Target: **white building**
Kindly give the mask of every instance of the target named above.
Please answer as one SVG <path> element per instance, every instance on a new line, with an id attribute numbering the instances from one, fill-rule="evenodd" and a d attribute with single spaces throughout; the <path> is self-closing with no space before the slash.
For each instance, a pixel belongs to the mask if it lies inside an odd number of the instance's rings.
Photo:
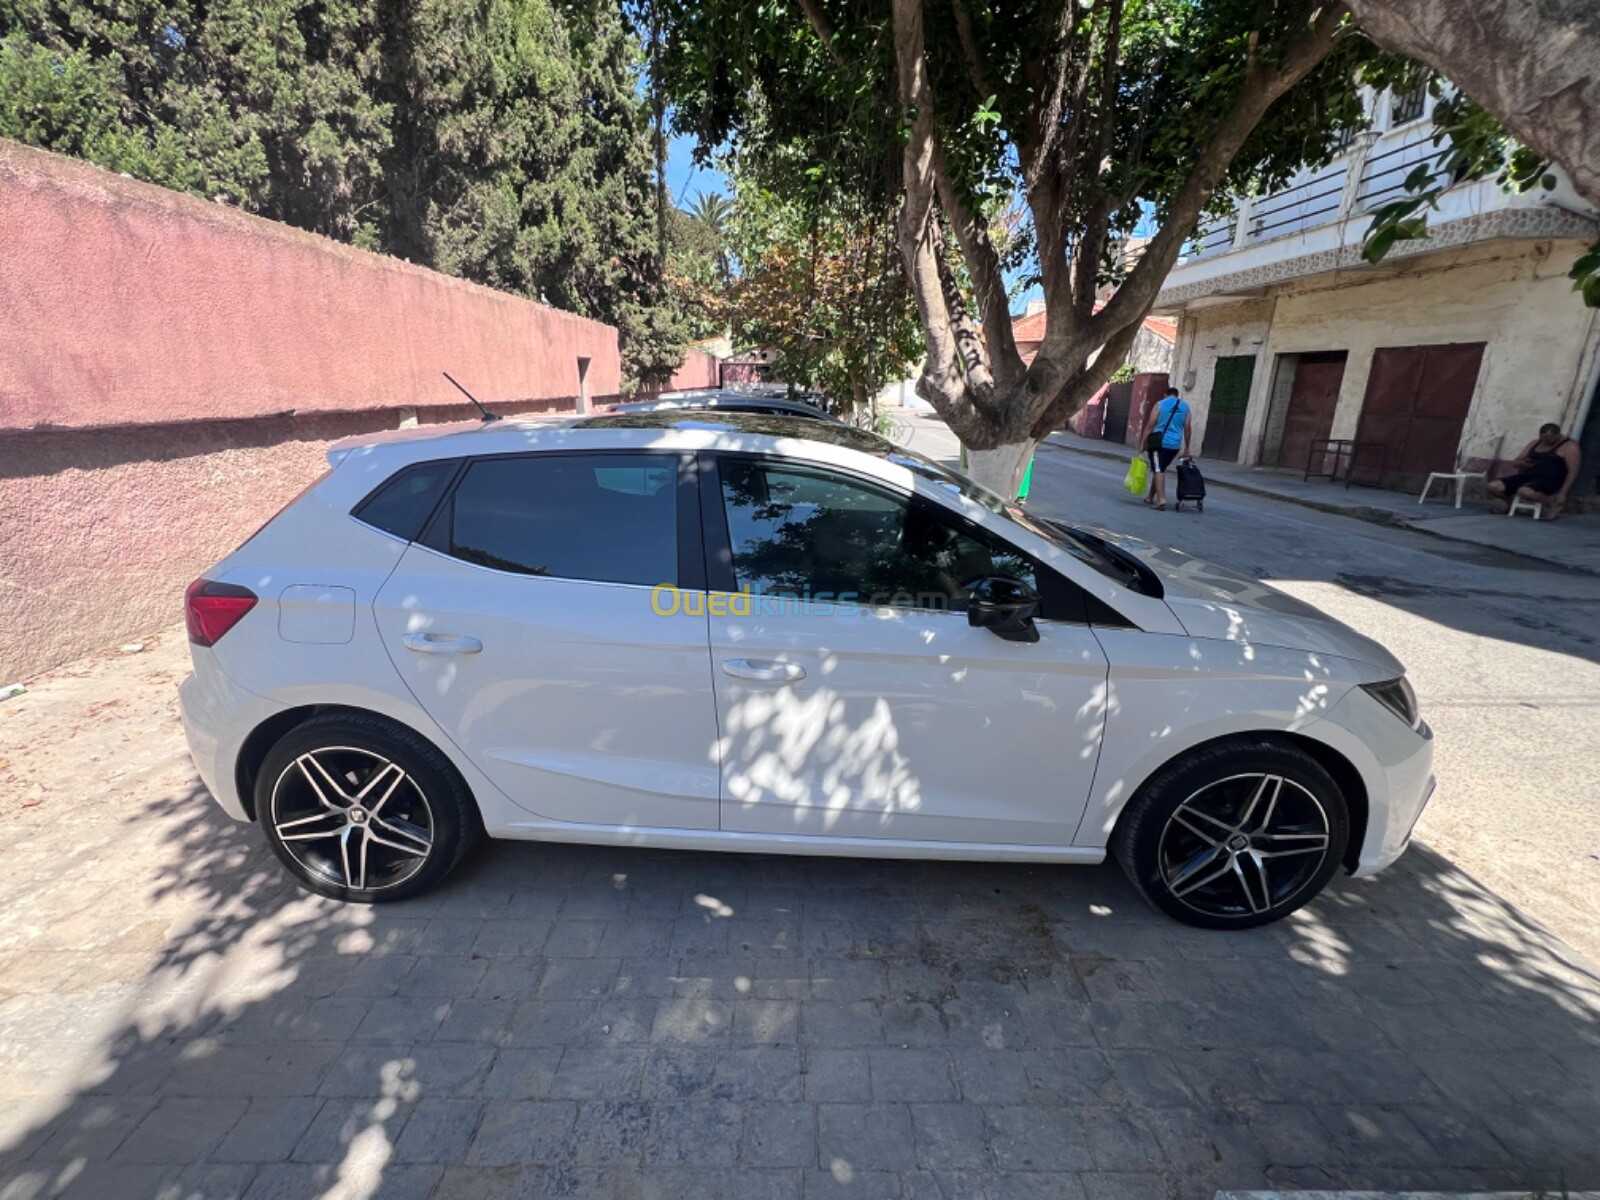
<path id="1" fill-rule="evenodd" d="M 1355 135 L 1343 153 L 1326 167 L 1304 172 L 1278 193 L 1241 202 L 1231 217 L 1201 227 L 1192 254 L 1171 272 L 1154 310 L 1179 321 L 1172 377 L 1193 405 L 1202 453 L 1243 463 L 1294 467 L 1333 465 L 1313 444 L 1324 438 L 1355 442 L 1357 479 L 1410 487 L 1429 471 L 1503 463 L 1515 455 L 1545 421 L 1555 421 L 1584 442 L 1587 476 L 1600 454 L 1600 430 L 1590 414 L 1600 372 L 1600 312 L 1584 307 L 1566 272 L 1600 230 L 1594 215 L 1563 180 L 1555 191 L 1508 195 L 1492 180 L 1457 185 L 1443 194 L 1425 240 L 1398 243 L 1383 264 L 1367 265 L 1359 254 L 1372 210 L 1404 194 L 1403 181 L 1417 165 L 1436 157 L 1430 98 L 1373 96 L 1371 131 Z"/>

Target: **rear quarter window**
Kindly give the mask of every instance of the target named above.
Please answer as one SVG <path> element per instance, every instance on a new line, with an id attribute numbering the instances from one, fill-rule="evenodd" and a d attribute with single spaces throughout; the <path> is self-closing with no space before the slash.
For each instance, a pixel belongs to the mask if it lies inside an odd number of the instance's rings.
<path id="1" fill-rule="evenodd" d="M 458 467 L 456 459 L 411 465 L 394 474 L 352 509 L 352 515 L 366 524 L 408 541 L 417 537 L 423 523 L 434 508 Z"/>

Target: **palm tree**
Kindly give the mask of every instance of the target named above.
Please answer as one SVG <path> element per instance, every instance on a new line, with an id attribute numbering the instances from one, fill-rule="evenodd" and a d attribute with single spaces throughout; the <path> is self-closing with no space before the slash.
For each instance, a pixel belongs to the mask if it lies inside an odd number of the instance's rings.
<path id="1" fill-rule="evenodd" d="M 713 234 L 716 244 L 717 268 L 725 285 L 731 277 L 731 266 L 726 246 L 729 223 L 733 214 L 733 204 L 726 195 L 701 190 L 695 197 L 688 210 L 690 216 L 704 225 Z"/>

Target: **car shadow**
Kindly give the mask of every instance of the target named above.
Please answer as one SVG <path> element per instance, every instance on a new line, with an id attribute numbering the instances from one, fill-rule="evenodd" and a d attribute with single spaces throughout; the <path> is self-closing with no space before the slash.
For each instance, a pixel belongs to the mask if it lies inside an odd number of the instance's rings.
<path id="1" fill-rule="evenodd" d="M 1600 979 L 1592 967 L 1477 882 L 1423 847 L 1377 880 L 1342 882 L 1289 921 L 1242 935 L 1191 931 L 1145 909 L 1117 869 L 751 856 L 515 843 L 488 845 L 431 895 L 383 907 L 337 906 L 290 887 L 253 827 L 229 823 L 197 786 L 123 812 L 64 861 L 17 854 L 0 896 L 40 933 L 5 950 L 0 1082 L 10 1114 L 0 1139 L 0 1196 L 188 1200 L 251 1196 L 633 1195 L 640 1189 L 695 1196 L 798 1194 L 810 1177 L 868 1181 L 877 1165 L 838 1132 L 829 1104 L 870 1123 L 922 1098 L 944 1102 L 942 1136 L 885 1142 L 886 1169 L 966 1195 L 1015 1174 L 1053 1194 L 1119 1178 L 1141 1195 L 1208 1196 L 1219 1187 L 1506 1189 L 1600 1187 Z M 106 856 L 130 846 L 118 891 L 47 926 L 58 883 L 106 875 Z M 816 1134 L 811 1159 L 771 1165 L 751 1131 L 779 1110 Z M 906 1092 L 885 1067 L 903 1053 L 938 1069 Z M 155 940 L 128 940 L 154 913 L 168 922 Z"/>

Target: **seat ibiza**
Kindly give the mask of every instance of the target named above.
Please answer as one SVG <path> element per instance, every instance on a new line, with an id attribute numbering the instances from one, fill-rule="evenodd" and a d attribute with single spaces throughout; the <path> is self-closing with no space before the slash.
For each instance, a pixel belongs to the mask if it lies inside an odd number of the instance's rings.
<path id="1" fill-rule="evenodd" d="M 186 593 L 194 671 L 180 689 L 187 737 L 203 781 L 231 817 L 256 822 L 283 866 L 311 891 L 359 903 L 401 899 L 438 883 L 481 836 L 621 845 L 808 854 L 1096 863 L 1112 852 L 1150 903 L 1183 922 L 1217 928 L 1260 926 L 1306 904 L 1338 870 L 1374 873 L 1400 856 L 1432 789 L 1432 739 L 1401 666 L 1382 646 L 1267 586 L 1140 541 L 1037 519 L 934 463 L 845 425 L 760 416 L 663 412 L 397 432 L 336 444 L 328 473 Z"/>

